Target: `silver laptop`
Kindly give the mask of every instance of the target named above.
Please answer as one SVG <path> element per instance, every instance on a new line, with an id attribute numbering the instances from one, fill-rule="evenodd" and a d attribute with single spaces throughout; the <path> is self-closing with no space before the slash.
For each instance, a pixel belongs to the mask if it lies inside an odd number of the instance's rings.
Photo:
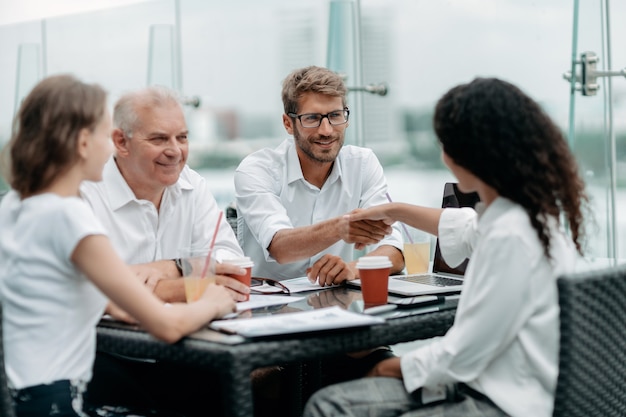
<path id="1" fill-rule="evenodd" d="M 450 267 L 443 259 L 438 242 L 436 243 L 432 272 L 424 274 L 402 275 L 394 275 L 389 277 L 389 285 L 388 290 L 390 294 L 405 296 L 411 296 L 437 294 L 444 293 L 457 293 L 461 291 L 463 282 L 463 276 L 469 259 L 464 260 L 458 267 Z M 442 208 L 453 207 L 474 207 L 479 200 L 478 193 L 463 193 L 459 191 L 456 183 L 445 183 L 442 204 Z M 360 280 L 348 281 L 348 285 L 355 285 L 360 287 Z"/>

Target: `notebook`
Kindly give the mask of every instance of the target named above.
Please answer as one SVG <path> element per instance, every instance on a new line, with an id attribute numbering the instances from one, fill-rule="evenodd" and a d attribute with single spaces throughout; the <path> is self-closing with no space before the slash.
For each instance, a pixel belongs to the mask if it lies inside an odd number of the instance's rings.
<path id="1" fill-rule="evenodd" d="M 394 275 L 389 277 L 389 285 L 388 290 L 390 294 L 405 296 L 411 296 L 461 292 L 463 281 L 463 276 L 469 259 L 465 259 L 459 266 L 453 268 L 446 263 L 443 258 L 437 241 L 434 255 L 432 273 L 408 275 Z M 442 208 L 455 207 L 474 207 L 479 200 L 478 193 L 464 193 L 459 191 L 456 183 L 445 183 L 442 202 Z M 360 280 L 348 281 L 348 285 L 355 285 L 360 287 Z"/>

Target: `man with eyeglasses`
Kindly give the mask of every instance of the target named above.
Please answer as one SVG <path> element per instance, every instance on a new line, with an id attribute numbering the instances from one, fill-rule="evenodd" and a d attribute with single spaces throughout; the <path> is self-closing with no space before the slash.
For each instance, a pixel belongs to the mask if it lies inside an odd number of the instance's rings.
<path id="1" fill-rule="evenodd" d="M 321 286 L 336 284 L 359 277 L 354 258 L 354 249 L 372 248 L 368 255 L 386 255 L 392 262 L 392 273 L 401 271 L 404 266 L 400 231 L 381 222 L 363 222 L 351 225 L 343 216 L 355 209 L 368 207 L 385 203 L 387 186 L 382 167 L 373 152 L 369 149 L 344 144 L 345 130 L 348 126 L 350 112 L 346 104 L 346 88 L 341 76 L 325 68 L 312 66 L 293 71 L 283 82 L 282 98 L 284 107 L 283 124 L 287 132 L 294 136 L 273 149 L 263 149 L 253 153 L 242 161 L 235 173 L 236 204 L 239 215 L 238 236 L 244 252 L 254 260 L 253 275 L 282 280 L 307 275 L 311 281 L 318 281 Z"/>
<path id="2" fill-rule="evenodd" d="M 376 221 L 350 223 L 343 216 L 354 210 L 386 203 L 387 186 L 382 167 L 373 152 L 369 149 L 343 144 L 350 113 L 346 103 L 346 88 L 341 77 L 328 69 L 312 66 L 293 71 L 283 82 L 282 97 L 284 107 L 283 124 L 286 130 L 294 138 L 286 140 L 274 149 L 262 149 L 246 157 L 235 171 L 235 188 L 238 213 L 238 237 L 245 254 L 254 260 L 253 275 L 281 280 L 305 276 L 322 286 L 337 284 L 359 277 L 354 256 L 354 249 L 371 249 L 367 255 L 386 255 L 392 262 L 391 273 L 400 272 L 404 267 L 400 230 Z M 327 368 L 333 373 L 331 380 L 343 380 L 362 376 L 380 360 L 394 355 L 387 347 L 340 357 Z"/>

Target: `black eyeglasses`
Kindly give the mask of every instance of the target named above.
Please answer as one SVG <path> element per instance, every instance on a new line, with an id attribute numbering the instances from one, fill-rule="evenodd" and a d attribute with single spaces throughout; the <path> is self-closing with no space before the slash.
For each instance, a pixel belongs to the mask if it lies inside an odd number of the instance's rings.
<path id="1" fill-rule="evenodd" d="M 303 128 L 316 128 L 320 126 L 323 119 L 327 118 L 330 124 L 334 126 L 344 124 L 348 122 L 349 116 L 349 110 L 347 107 L 341 110 L 336 110 L 326 114 L 314 113 L 297 114 L 295 113 L 287 113 L 290 117 L 299 119 L 301 124 Z"/>
<path id="2" fill-rule="evenodd" d="M 251 280 L 250 290 L 256 293 L 265 294 L 281 294 L 290 295 L 290 291 L 285 285 L 274 279 L 257 277 L 252 277 Z"/>

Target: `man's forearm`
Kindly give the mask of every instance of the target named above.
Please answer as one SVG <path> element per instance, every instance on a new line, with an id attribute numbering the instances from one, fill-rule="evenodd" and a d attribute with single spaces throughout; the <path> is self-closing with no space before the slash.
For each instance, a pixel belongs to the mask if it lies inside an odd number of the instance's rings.
<path id="1" fill-rule="evenodd" d="M 184 281 L 181 277 L 177 279 L 168 279 L 160 280 L 155 287 L 154 292 L 161 300 L 172 303 L 175 302 L 186 302 L 185 294 Z"/>
<path id="2" fill-rule="evenodd" d="M 273 258 L 280 264 L 293 262 L 313 256 L 339 241 L 341 236 L 338 230 L 339 226 L 339 218 L 334 218 L 309 226 L 281 230 L 275 234 L 268 249 Z"/>
<path id="3" fill-rule="evenodd" d="M 151 262 L 147 264 L 155 267 L 161 271 L 164 277 L 169 278 L 180 278 L 181 274 L 178 269 L 174 260 L 160 260 L 158 261 Z"/>

